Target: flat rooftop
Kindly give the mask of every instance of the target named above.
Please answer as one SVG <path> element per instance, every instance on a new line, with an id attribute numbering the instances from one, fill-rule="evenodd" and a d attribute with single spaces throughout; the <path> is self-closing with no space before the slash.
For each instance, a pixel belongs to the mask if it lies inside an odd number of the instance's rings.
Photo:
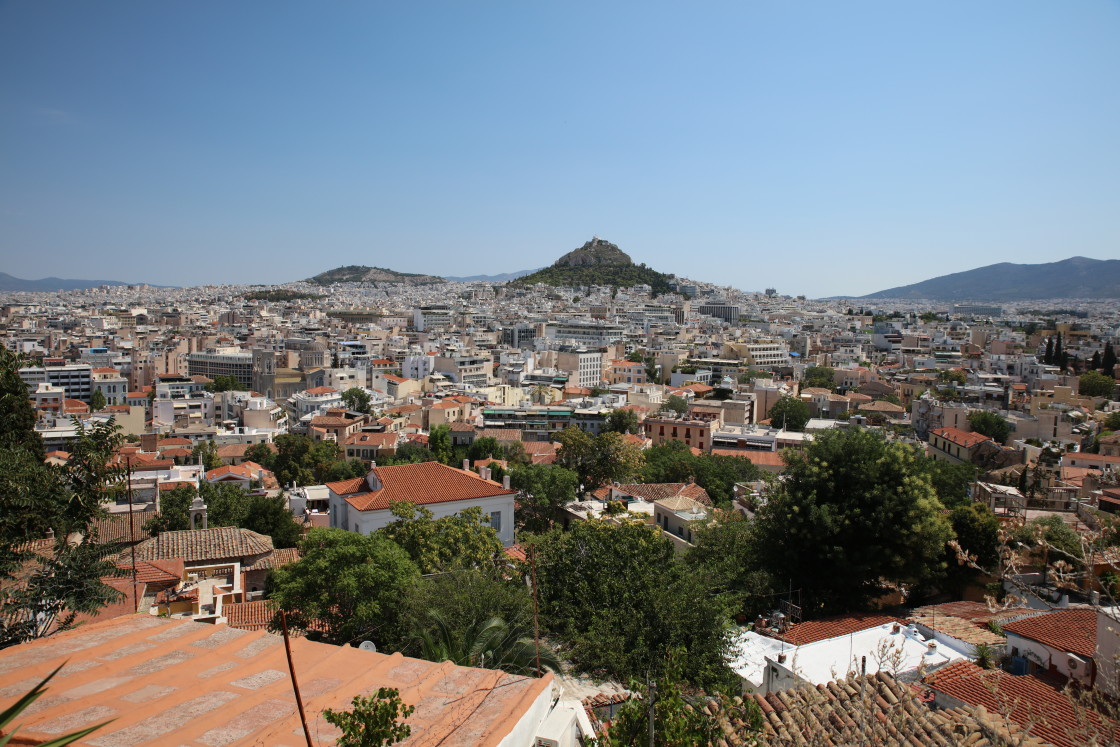
<path id="1" fill-rule="evenodd" d="M 42 741 L 112 719 L 111 723 L 76 743 L 96 747 L 127 747 L 141 745 L 305 747 L 281 637 L 270 633 L 134 614 L 78 627 L 74 630 L 0 651 L 0 697 L 12 702 L 60 664 L 64 667 L 49 684 L 47 692 L 18 719 L 20 737 Z M 398 688 L 403 701 L 417 708 L 409 720 L 413 734 L 403 745 L 436 744 L 447 746 L 498 745 L 551 687 L 552 674 L 538 679 L 366 651 L 293 638 L 290 645 L 312 737 L 316 744 L 333 744 L 340 732 L 320 716 L 325 708 L 346 709 L 355 695 L 368 695 L 382 687 Z"/>

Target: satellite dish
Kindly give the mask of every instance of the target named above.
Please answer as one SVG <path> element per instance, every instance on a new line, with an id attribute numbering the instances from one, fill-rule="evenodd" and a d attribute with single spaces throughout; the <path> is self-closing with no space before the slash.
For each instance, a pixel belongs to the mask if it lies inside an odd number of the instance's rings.
<path id="1" fill-rule="evenodd" d="M 361 650 L 377 652 L 377 646 L 372 642 L 367 640 L 361 643 L 358 648 Z"/>

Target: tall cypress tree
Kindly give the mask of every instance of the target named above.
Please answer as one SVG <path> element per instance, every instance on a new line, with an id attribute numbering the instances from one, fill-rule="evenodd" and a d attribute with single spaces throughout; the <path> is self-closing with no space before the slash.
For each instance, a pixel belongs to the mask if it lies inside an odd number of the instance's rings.
<path id="1" fill-rule="evenodd" d="M 1106 343 L 1101 360 L 1101 369 L 1104 374 L 1113 378 L 1115 367 L 1117 364 L 1117 356 L 1110 341 Z"/>
<path id="2" fill-rule="evenodd" d="M 1046 346 L 1042 361 L 1045 364 L 1049 365 L 1053 363 L 1054 349 L 1054 342 L 1052 337 L 1048 337 Z"/>
<path id="3" fill-rule="evenodd" d="M 1061 333 L 1058 333 L 1056 337 L 1056 341 L 1054 346 L 1053 355 L 1051 363 L 1064 369 L 1066 364 L 1066 359 L 1063 350 L 1062 338 Z"/>

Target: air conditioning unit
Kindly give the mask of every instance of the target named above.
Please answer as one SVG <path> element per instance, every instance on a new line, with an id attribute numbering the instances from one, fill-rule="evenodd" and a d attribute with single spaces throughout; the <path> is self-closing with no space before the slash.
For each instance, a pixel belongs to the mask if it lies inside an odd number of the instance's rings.
<path id="1" fill-rule="evenodd" d="M 1070 678 L 1083 682 L 1087 682 L 1091 676 L 1091 667 L 1087 661 L 1081 657 L 1071 653 L 1067 653 L 1067 664 L 1070 674 Z"/>

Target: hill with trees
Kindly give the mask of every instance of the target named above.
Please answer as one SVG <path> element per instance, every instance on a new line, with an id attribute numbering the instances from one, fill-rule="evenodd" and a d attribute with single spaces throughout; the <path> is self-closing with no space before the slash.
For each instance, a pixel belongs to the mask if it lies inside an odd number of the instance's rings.
<path id="1" fill-rule="evenodd" d="M 664 274 L 640 264 L 634 264 L 630 257 L 616 245 L 597 236 L 582 246 L 562 256 L 551 266 L 516 279 L 509 284 L 513 287 L 527 287 L 539 283 L 563 287 L 575 287 L 597 285 L 624 287 L 642 284 L 650 285 L 654 295 L 669 292 L 672 276 Z"/>
<path id="2" fill-rule="evenodd" d="M 1120 298 L 1120 260 L 1099 260 L 1082 257 L 1072 257 L 1058 262 L 1035 264 L 1001 263 L 938 277 L 914 284 L 889 289 L 861 297 L 868 299 L 923 299 L 953 301 L 976 300 L 1003 301 L 1061 298 Z"/>
<path id="3" fill-rule="evenodd" d="M 440 277 L 423 274 L 400 272 L 384 268 L 359 265 L 351 265 L 337 268 L 321 273 L 311 278 L 306 281 L 324 286 L 336 283 L 352 282 L 363 283 L 399 283 L 407 285 L 421 285 L 441 283 L 445 280 Z"/>

